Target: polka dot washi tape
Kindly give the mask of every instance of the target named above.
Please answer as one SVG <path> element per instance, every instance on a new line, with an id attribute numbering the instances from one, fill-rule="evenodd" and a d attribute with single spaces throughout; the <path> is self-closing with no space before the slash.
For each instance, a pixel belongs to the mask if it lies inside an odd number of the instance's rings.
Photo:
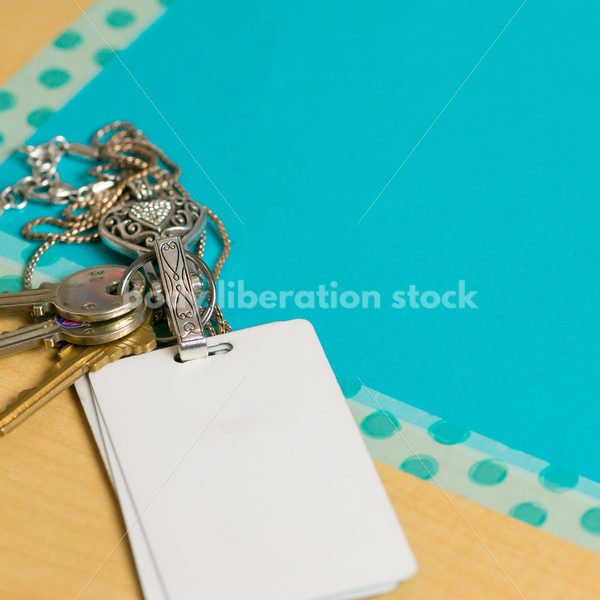
<path id="1" fill-rule="evenodd" d="M 356 422 L 373 458 L 486 506 L 594 551 L 600 551 L 600 485 L 561 468 L 516 451 L 456 424 L 443 420 L 404 403 L 362 386 L 352 378 L 338 378 Z"/>
<path id="2" fill-rule="evenodd" d="M 117 52 L 128 45 L 162 13 L 170 2 L 166 0 L 100 0 L 94 4 L 50 44 L 39 53 L 11 78 L 0 86 L 0 162 L 7 157 L 48 120 L 53 113 L 61 108 L 106 65 L 117 57 Z"/>

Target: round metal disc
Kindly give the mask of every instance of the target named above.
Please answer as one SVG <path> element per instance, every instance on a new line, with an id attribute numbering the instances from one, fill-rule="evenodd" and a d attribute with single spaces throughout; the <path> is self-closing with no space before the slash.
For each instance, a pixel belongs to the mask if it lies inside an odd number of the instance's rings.
<path id="1" fill-rule="evenodd" d="M 123 337 L 134 331 L 142 325 L 149 309 L 144 304 L 140 304 L 138 307 L 124 316 L 114 319 L 102 322 L 88 323 L 84 323 L 78 326 L 75 324 L 61 324 L 61 317 L 56 317 L 57 323 L 61 326 L 62 332 L 62 339 L 67 342 L 79 345 L 95 345 L 107 343 L 114 341 Z"/>
<path id="2" fill-rule="evenodd" d="M 127 268 L 119 265 L 105 265 L 98 267 L 87 268 L 72 274 L 59 283 L 56 289 L 56 297 L 52 303 L 56 313 L 69 319 L 84 322 L 95 322 L 113 319 L 129 313 L 142 304 L 145 287 L 145 281 L 141 274 L 131 279 L 130 289 L 121 296 L 117 294 L 117 288 L 120 281 Z"/>

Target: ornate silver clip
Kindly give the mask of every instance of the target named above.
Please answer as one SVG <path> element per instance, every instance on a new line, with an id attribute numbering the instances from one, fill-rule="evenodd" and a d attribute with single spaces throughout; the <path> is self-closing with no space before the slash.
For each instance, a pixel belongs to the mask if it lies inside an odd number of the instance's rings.
<path id="1" fill-rule="evenodd" d="M 175 336 L 180 350 L 180 358 L 184 361 L 208 356 L 208 347 L 203 328 L 200 312 L 197 305 L 190 274 L 187 264 L 185 248 L 180 237 L 168 237 L 157 240 L 154 244 L 154 248 L 159 268 L 163 294 L 166 304 L 168 321 L 172 332 Z"/>
<path id="2" fill-rule="evenodd" d="M 209 356 L 204 327 L 210 320 L 216 304 L 216 287 L 210 270 L 204 261 L 186 249 L 180 237 L 174 236 L 157 239 L 154 243 L 153 250 L 143 255 L 133 262 L 124 274 L 117 292 L 128 289 L 129 282 L 134 273 L 147 263 L 156 260 L 159 266 L 162 291 L 166 305 L 169 324 L 178 344 L 181 360 L 185 361 Z M 198 307 L 188 265 L 188 260 L 196 264 L 207 282 L 206 297 L 208 305 L 202 310 Z"/>

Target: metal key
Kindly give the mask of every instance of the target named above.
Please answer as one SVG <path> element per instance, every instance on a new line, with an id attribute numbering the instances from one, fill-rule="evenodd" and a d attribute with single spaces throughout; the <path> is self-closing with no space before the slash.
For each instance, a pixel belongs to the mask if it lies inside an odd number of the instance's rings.
<path id="1" fill-rule="evenodd" d="M 149 311 L 145 304 L 142 304 L 124 316 L 102 322 L 92 323 L 83 323 L 66 319 L 60 316 L 50 317 L 32 325 L 26 325 L 13 332 L 7 332 L 0 334 L 0 357 L 31 348 L 43 343 L 48 347 L 53 347 L 60 342 L 66 342 L 86 346 L 103 344 L 124 337 L 139 327 L 144 321 Z"/>
<path id="2" fill-rule="evenodd" d="M 55 313 L 68 319 L 85 322 L 96 322 L 117 318 L 130 312 L 142 303 L 145 284 L 143 277 L 139 274 L 132 282 L 131 290 L 122 296 L 115 294 L 117 285 L 127 268 L 115 264 L 84 269 L 70 275 L 56 284 L 47 284 L 37 289 L 26 289 L 15 292 L 7 292 L 0 294 L 0 309 L 31 309 L 34 316 L 43 316 Z"/>
<path id="3" fill-rule="evenodd" d="M 98 370 L 107 364 L 125 356 L 150 352 L 156 345 L 156 338 L 150 322 L 151 312 L 149 310 L 141 326 L 121 339 L 97 346 L 82 346 L 68 345 L 60 350 L 58 363 L 54 366 L 44 383 L 32 389 L 22 392 L 15 403 L 10 405 L 0 413 L 0 434 L 4 434 L 11 430 L 68 387 L 87 372 Z"/>

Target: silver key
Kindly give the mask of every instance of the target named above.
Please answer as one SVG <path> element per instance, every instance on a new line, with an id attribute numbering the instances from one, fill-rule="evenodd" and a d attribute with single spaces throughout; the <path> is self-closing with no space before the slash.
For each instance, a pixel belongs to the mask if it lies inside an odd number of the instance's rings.
<path id="1" fill-rule="evenodd" d="M 17 292 L 7 292 L 0 294 L 0 309 L 31 309 L 33 315 L 37 317 L 54 314 L 76 321 L 89 322 L 103 321 L 119 317 L 132 311 L 142 303 L 145 284 L 143 277 L 139 274 L 132 281 L 130 292 L 120 296 L 115 293 L 119 282 L 127 268 L 116 265 L 107 265 L 98 267 L 88 268 L 74 273 L 56 284 L 46 284 L 37 289 L 24 289 Z"/>
<path id="2" fill-rule="evenodd" d="M 94 345 L 107 343 L 122 338 L 137 329 L 143 323 L 149 309 L 143 303 L 124 316 L 102 322 L 90 323 L 83 323 L 65 318 L 57 315 L 43 320 L 32 325 L 26 325 L 13 332 L 7 332 L 0 334 L 0 357 L 16 353 L 36 346 L 43 342 L 47 347 L 52 347 L 61 342 L 67 342 L 79 345 Z"/>

